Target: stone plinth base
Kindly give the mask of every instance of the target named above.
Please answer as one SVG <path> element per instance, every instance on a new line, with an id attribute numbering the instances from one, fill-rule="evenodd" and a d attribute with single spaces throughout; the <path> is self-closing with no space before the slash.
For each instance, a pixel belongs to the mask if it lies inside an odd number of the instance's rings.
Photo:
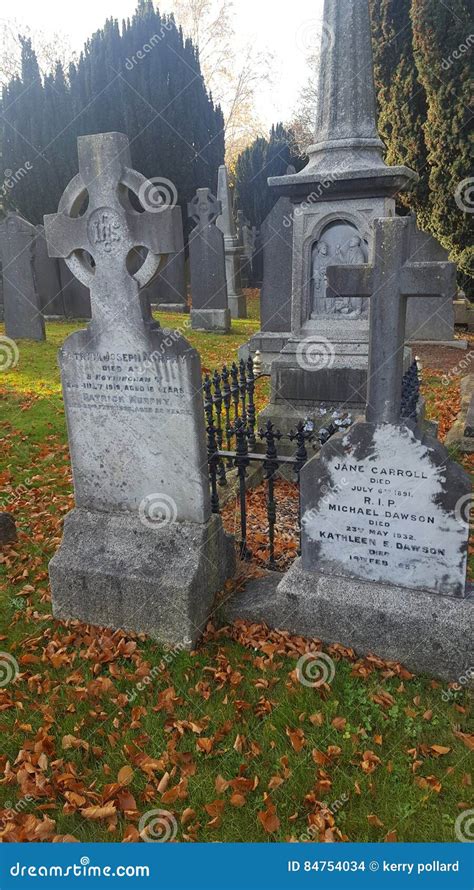
<path id="1" fill-rule="evenodd" d="M 456 599 L 390 585 L 356 580 L 341 576 L 328 576 L 303 571 L 298 558 L 281 581 L 271 576 L 249 585 L 244 593 L 235 597 L 226 608 L 226 620 L 240 619 L 265 623 L 274 628 L 321 640 L 328 645 L 337 642 L 354 649 L 360 656 L 373 653 L 385 659 L 399 661 L 411 670 L 454 681 L 472 666 L 472 642 L 474 631 L 474 598 Z"/>
<path id="2" fill-rule="evenodd" d="M 78 508 L 69 513 L 65 520 L 63 542 L 49 565 L 54 615 L 60 619 L 78 619 L 86 623 L 144 633 L 166 645 L 191 649 L 199 637 L 210 614 L 214 597 L 234 570 L 235 559 L 232 540 L 224 533 L 220 517 L 213 515 L 207 523 L 201 525 L 188 522 L 175 523 L 154 527 L 143 524 L 137 515 L 124 513 L 113 514 L 94 512 Z"/>
<path id="3" fill-rule="evenodd" d="M 273 332 L 259 331 L 250 338 L 244 345 L 239 348 L 239 358 L 246 361 L 251 355 L 253 359 L 259 350 L 262 364 L 261 367 L 262 373 L 269 374 L 271 371 L 272 363 L 279 358 L 280 352 L 286 345 L 291 336 L 291 332 Z"/>
<path id="4" fill-rule="evenodd" d="M 246 298 L 245 294 L 241 293 L 239 294 L 228 294 L 228 303 L 232 319 L 233 318 L 247 318 L 247 311 Z"/>
<path id="5" fill-rule="evenodd" d="M 189 308 L 187 304 L 181 303 L 161 303 L 157 305 L 158 311 L 173 313 L 189 313 Z"/>
<path id="6" fill-rule="evenodd" d="M 191 309 L 191 327 L 193 330 L 214 331 L 229 333 L 231 325 L 231 314 L 229 309 Z"/>

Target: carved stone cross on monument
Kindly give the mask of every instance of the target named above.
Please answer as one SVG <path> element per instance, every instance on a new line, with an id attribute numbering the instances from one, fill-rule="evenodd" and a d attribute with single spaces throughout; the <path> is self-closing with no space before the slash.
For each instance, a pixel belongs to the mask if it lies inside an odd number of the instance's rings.
<path id="1" fill-rule="evenodd" d="M 178 332 L 161 330 L 139 290 L 158 269 L 162 256 L 176 254 L 183 244 L 179 208 L 162 207 L 140 213 L 131 205 L 130 191 L 145 208 L 153 183 L 131 169 L 127 136 L 114 133 L 78 138 L 80 172 L 66 189 L 59 206 L 61 212 L 44 218 L 50 254 L 63 257 L 75 275 L 91 288 L 92 324 L 71 334 L 60 349 L 59 359 L 74 482 L 75 507 L 65 519 L 63 540 L 49 567 L 54 615 L 63 618 L 77 618 L 88 623 L 145 632 L 167 644 L 192 647 L 208 617 L 213 599 L 232 569 L 232 555 L 219 517 L 211 512 L 202 393 L 202 376 L 199 355 Z M 130 259 L 137 260 L 136 247 L 148 248 L 148 254 L 140 270 L 134 274 Z"/>
<path id="2" fill-rule="evenodd" d="M 346 266 L 331 266 L 327 267 L 328 297 L 353 297 L 370 298 L 370 332 L 369 365 L 366 420 L 372 423 L 398 423 L 400 419 L 407 298 L 445 297 L 447 293 L 452 293 L 456 274 L 456 265 L 448 262 L 417 262 L 413 248 L 415 221 L 411 218 L 397 218 L 376 219 L 374 223 L 374 265 Z"/>
<path id="3" fill-rule="evenodd" d="M 188 205 L 188 214 L 196 223 L 198 229 L 202 229 L 216 221 L 222 211 L 222 207 L 221 203 L 211 192 L 208 188 L 199 188 L 194 197 Z"/>
<path id="4" fill-rule="evenodd" d="M 180 208 L 152 205 L 150 210 L 146 209 L 146 197 L 151 184 L 144 176 L 131 168 L 128 137 L 120 132 L 78 137 L 79 173 L 72 179 L 60 199 L 58 213 L 44 216 L 45 230 L 50 256 L 63 258 L 74 275 L 91 290 L 92 323 L 107 324 L 119 315 L 126 315 L 130 322 L 140 324 L 143 320 L 141 307 L 137 295 L 158 270 L 162 257 L 177 252 L 180 243 L 176 233 L 180 223 Z M 141 268 L 132 275 L 127 268 L 127 259 L 132 257 L 137 246 L 148 249 L 148 254 Z M 135 211 L 130 201 L 128 190 L 134 194 L 145 208 L 144 212 Z M 85 212 L 80 212 L 88 200 Z"/>

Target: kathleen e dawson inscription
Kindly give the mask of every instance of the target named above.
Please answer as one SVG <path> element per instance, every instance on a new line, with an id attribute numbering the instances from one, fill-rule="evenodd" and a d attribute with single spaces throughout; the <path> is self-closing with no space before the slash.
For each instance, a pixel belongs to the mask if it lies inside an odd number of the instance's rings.
<path id="1" fill-rule="evenodd" d="M 337 443 L 328 443 L 323 450 L 320 469 L 315 475 L 313 494 L 306 494 L 302 512 L 304 567 L 363 579 L 397 584 L 416 589 L 431 590 L 444 595 L 462 596 L 464 591 L 467 554 L 467 528 L 462 516 L 455 509 L 456 500 L 464 494 L 456 482 L 456 466 L 442 458 L 447 454 L 435 440 L 417 437 L 411 429 L 389 424 L 378 426 L 360 424 Z"/>

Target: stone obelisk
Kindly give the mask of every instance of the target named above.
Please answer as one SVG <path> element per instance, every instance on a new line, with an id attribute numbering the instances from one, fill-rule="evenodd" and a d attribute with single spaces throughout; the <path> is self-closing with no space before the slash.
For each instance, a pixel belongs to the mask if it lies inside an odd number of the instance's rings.
<path id="1" fill-rule="evenodd" d="M 220 165 L 218 173 L 218 181 L 217 198 L 221 203 L 222 211 L 216 222 L 217 227 L 221 230 L 224 236 L 225 250 L 228 303 L 232 318 L 246 318 L 246 298 L 242 290 L 240 271 L 240 267 L 242 250 L 239 243 L 239 239 L 233 214 L 232 199 L 228 177 L 228 172 L 225 165 Z"/>
<path id="2" fill-rule="evenodd" d="M 331 265 L 357 265 L 373 261 L 373 225 L 375 218 L 395 216 L 395 194 L 417 179 L 417 174 L 405 167 L 388 167 L 383 160 L 384 145 L 378 136 L 368 0 L 325 0 L 318 104 L 316 114 L 314 143 L 308 149 L 309 162 L 300 172 L 268 179 L 269 186 L 278 194 L 289 197 L 292 203 L 293 234 L 291 336 L 272 366 L 271 402 L 260 417 L 261 421 L 270 419 L 285 433 L 300 419 L 310 418 L 316 426 L 321 425 L 320 407 L 345 410 L 357 415 L 365 409 L 369 336 L 368 305 L 347 296 L 337 300 L 327 295 L 326 268 Z"/>

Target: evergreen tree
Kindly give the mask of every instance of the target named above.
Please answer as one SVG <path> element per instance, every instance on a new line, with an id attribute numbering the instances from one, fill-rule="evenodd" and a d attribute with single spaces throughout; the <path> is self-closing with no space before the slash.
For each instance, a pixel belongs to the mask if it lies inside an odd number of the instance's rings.
<path id="1" fill-rule="evenodd" d="M 164 177 L 174 182 L 182 205 L 190 201 L 198 187 L 216 188 L 218 167 L 224 160 L 223 114 L 206 90 L 200 68 L 197 49 L 183 35 L 172 17 L 162 17 L 150 0 L 140 0 L 133 17 L 120 25 L 113 17 L 88 40 L 76 64 L 70 64 L 67 79 L 60 64 L 42 80 L 31 40 L 22 40 L 22 76 L 13 79 L 2 95 L 2 152 L 4 169 L 14 171 L 28 159 L 33 169 L 7 194 L 7 202 L 34 223 L 41 222 L 44 213 L 55 212 L 62 191 L 77 170 L 77 136 L 112 131 L 126 132 L 129 137 L 133 165 L 147 177 Z"/>
<path id="2" fill-rule="evenodd" d="M 472 118 L 470 103 L 472 89 L 470 59 L 472 47 L 468 37 L 472 32 L 472 20 L 469 9 L 469 0 L 451 0 L 449 7 L 434 0 L 412 0 L 411 14 L 413 30 L 414 56 L 420 79 L 426 93 L 428 112 L 423 128 L 428 153 L 430 198 L 429 203 L 429 228 L 451 252 L 452 257 L 466 277 L 464 284 L 472 294 L 474 249 L 472 245 L 472 190 L 474 186 L 469 141 Z"/>
<path id="3" fill-rule="evenodd" d="M 398 203 L 416 211 L 419 225 L 433 234 L 448 249 L 461 271 L 460 282 L 473 297 L 472 270 L 473 249 L 469 245 L 469 226 L 472 214 L 472 199 L 469 192 L 473 185 L 469 162 L 470 86 L 470 59 L 472 23 L 469 13 L 469 0 L 451 0 L 449 6 L 436 0 L 371 0 L 375 77 L 379 107 L 379 131 L 387 147 L 386 161 L 390 164 L 404 164 L 418 172 L 421 180 L 412 189 L 397 196 Z M 465 211 L 462 208 L 463 195 L 456 192 L 464 182 Z"/>
<path id="4" fill-rule="evenodd" d="M 281 122 L 272 126 L 268 139 L 260 136 L 238 156 L 235 173 L 236 181 L 235 189 L 236 203 L 253 225 L 259 227 L 278 199 L 267 183 L 268 177 L 284 175 L 291 163 L 298 171 L 304 164 L 304 160 L 297 152 L 293 133 L 285 128 Z"/>
<path id="5" fill-rule="evenodd" d="M 426 120 L 427 112 L 425 90 L 419 80 L 413 52 L 413 36 L 410 14 L 411 0 L 370 0 L 372 16 L 374 72 L 379 108 L 378 127 L 380 135 L 387 147 L 386 162 L 390 165 L 405 165 L 417 172 L 420 178 L 418 183 L 396 197 L 401 206 L 415 210 L 420 225 L 426 226 L 428 219 L 428 187 L 429 171 L 423 125 Z"/>

